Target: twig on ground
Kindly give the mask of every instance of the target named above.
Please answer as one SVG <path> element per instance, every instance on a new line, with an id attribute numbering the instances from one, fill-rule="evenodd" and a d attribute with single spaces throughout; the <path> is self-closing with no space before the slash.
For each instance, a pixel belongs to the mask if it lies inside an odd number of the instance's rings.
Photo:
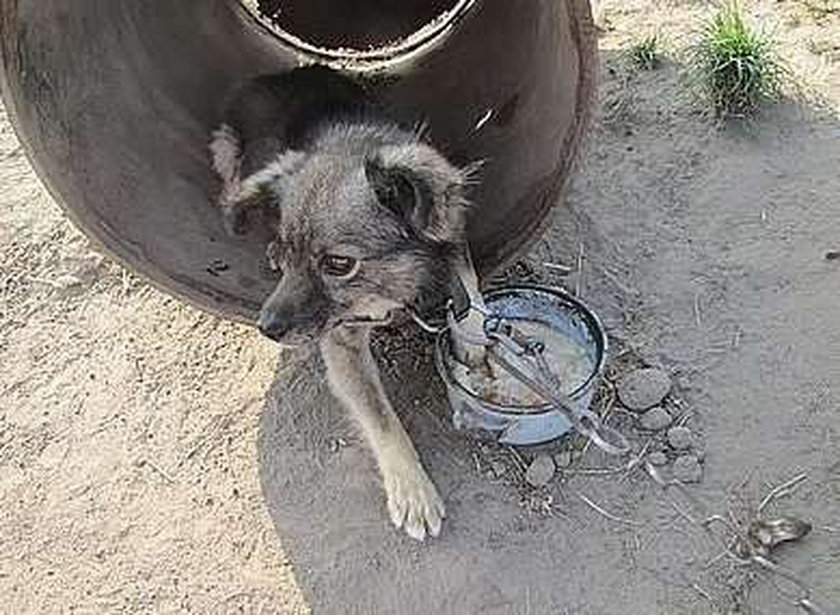
<path id="1" fill-rule="evenodd" d="M 472 458 L 474 462 L 476 471 L 479 473 L 481 472 L 481 464 L 478 456 L 476 452 L 474 450 L 472 453 Z"/>
<path id="2" fill-rule="evenodd" d="M 510 452 L 523 474 L 527 472 L 527 465 L 524 460 L 516 449 L 511 446 L 504 447 Z"/>
<path id="3" fill-rule="evenodd" d="M 575 282 L 574 297 L 580 297 L 582 285 L 583 272 L 584 250 L 584 243 L 581 241 L 579 245 L 579 249 L 576 262 L 577 277 Z"/>
<path id="4" fill-rule="evenodd" d="M 702 326 L 702 321 L 700 305 L 700 296 L 699 292 L 695 293 L 694 300 L 693 309 L 695 320 L 696 325 L 698 328 Z"/>
<path id="5" fill-rule="evenodd" d="M 715 564 L 722 559 L 728 556 L 731 556 L 731 552 L 728 547 L 716 555 L 711 558 L 703 567 L 705 569 L 709 568 Z"/>
<path id="6" fill-rule="evenodd" d="M 624 470 L 624 475 L 621 480 L 627 480 L 634 470 L 645 462 L 646 455 L 655 438 L 650 437 L 645 443 L 636 455 L 632 455 L 626 464 Z"/>
<path id="7" fill-rule="evenodd" d="M 797 605 L 811 615 L 829 615 L 826 612 L 816 605 L 808 597 L 799 599 L 796 603 L 796 607 Z"/>
<path id="8" fill-rule="evenodd" d="M 693 411 L 691 407 L 687 408 L 678 418 L 675 423 L 675 426 L 684 426 L 691 419 L 693 415 Z"/>
<path id="9" fill-rule="evenodd" d="M 564 474 L 571 475 L 594 476 L 604 476 L 620 474 L 625 471 L 625 468 L 563 468 L 562 471 Z"/>
<path id="10" fill-rule="evenodd" d="M 176 482 L 174 478 L 161 468 L 154 463 L 146 459 L 141 459 L 136 462 L 136 467 L 142 467 L 147 466 L 153 470 L 166 480 L 170 484 L 175 484 Z"/>
<path id="11" fill-rule="evenodd" d="M 691 584 L 691 588 L 693 589 L 700 595 L 708 601 L 714 603 L 713 597 L 696 582 Z"/>
<path id="12" fill-rule="evenodd" d="M 579 492 L 574 492 L 581 500 L 598 513 L 610 520 L 620 523 L 638 527 L 644 524 L 637 521 L 620 517 L 617 516 L 607 511 Z"/>
<path id="13" fill-rule="evenodd" d="M 803 473 L 775 487 L 766 495 L 758 506 L 757 511 L 759 514 L 773 501 L 777 498 L 790 493 L 800 483 L 807 479 L 807 474 Z"/>
<path id="14" fill-rule="evenodd" d="M 543 262 L 542 264 L 545 268 L 555 272 L 563 276 L 571 274 L 574 270 L 574 268 L 569 266 L 557 263 L 547 262 Z"/>

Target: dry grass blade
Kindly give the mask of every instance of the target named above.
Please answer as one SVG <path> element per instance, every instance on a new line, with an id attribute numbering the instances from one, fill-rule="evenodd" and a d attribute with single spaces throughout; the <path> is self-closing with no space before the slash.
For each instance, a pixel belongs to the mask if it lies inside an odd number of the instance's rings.
<path id="1" fill-rule="evenodd" d="M 764 497 L 759 505 L 757 510 L 759 514 L 773 501 L 777 498 L 790 492 L 800 483 L 807 479 L 807 474 L 803 473 L 775 487 Z"/>
<path id="2" fill-rule="evenodd" d="M 595 503 L 584 495 L 578 492 L 574 492 L 581 500 L 591 508 L 606 518 L 615 522 L 638 527 L 644 525 L 637 521 L 620 517 L 609 512 Z"/>

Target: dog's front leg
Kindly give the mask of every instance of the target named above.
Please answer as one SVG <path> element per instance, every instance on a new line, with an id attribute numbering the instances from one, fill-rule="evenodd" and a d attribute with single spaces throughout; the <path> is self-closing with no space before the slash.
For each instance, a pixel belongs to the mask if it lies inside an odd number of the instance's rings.
<path id="1" fill-rule="evenodd" d="M 444 507 L 435 487 L 422 466 L 413 445 L 386 397 L 369 344 L 370 330 L 363 327 L 339 327 L 326 334 L 321 346 L 331 390 L 348 410 L 360 427 L 372 450 L 382 476 L 390 515 L 395 526 L 404 528 L 411 537 L 422 541 L 427 532 L 433 536 L 438 535 L 444 515 Z"/>

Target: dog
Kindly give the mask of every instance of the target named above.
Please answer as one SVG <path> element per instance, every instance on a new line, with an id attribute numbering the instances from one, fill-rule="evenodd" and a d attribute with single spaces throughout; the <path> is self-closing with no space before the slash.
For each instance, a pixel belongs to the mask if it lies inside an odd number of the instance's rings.
<path id="1" fill-rule="evenodd" d="M 369 344 L 371 329 L 388 322 L 393 314 L 427 297 L 445 294 L 453 276 L 452 260 L 465 251 L 465 223 L 468 206 L 467 192 L 474 168 L 457 168 L 423 138 L 422 130 L 408 129 L 389 117 L 360 84 L 327 67 L 313 66 L 255 78 L 240 87 L 226 103 L 221 126 L 214 132 L 210 145 L 213 167 L 222 181 L 219 203 L 228 232 L 243 233 L 262 210 L 277 232 L 267 249 L 267 262 L 280 276 L 276 287 L 262 305 L 257 325 L 263 334 L 285 346 L 319 344 L 330 389 L 358 424 L 372 452 L 381 475 L 391 521 L 418 541 L 439 534 L 446 509 L 386 395 Z"/>

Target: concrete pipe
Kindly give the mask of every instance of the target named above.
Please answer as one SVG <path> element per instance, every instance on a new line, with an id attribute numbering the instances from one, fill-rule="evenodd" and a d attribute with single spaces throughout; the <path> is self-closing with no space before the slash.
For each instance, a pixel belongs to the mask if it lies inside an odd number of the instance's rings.
<path id="1" fill-rule="evenodd" d="M 112 255 L 159 286 L 203 308 L 231 318 L 250 320 L 273 283 L 260 273 L 264 244 L 256 237 L 226 237 L 214 200 L 219 186 L 208 164 L 207 136 L 217 123 L 221 100 L 236 83 L 255 74 L 281 71 L 303 63 L 320 62 L 358 74 L 400 119 L 428 121 L 433 142 L 457 163 L 486 159 L 483 181 L 472 196 L 477 204 L 468 233 L 478 267 L 487 273 L 522 251 L 539 232 L 568 175 L 586 123 L 594 79 L 594 35 L 586 0 L 147 0 L 0 0 L 0 89 L 10 115 L 41 178 L 74 221 Z"/>

